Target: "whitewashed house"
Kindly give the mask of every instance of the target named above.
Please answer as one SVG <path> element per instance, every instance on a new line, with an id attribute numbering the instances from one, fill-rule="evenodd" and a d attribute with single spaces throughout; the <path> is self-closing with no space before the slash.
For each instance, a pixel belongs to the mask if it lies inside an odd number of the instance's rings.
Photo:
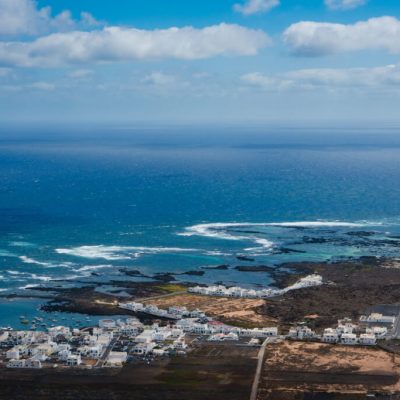
<path id="1" fill-rule="evenodd" d="M 153 330 L 144 330 L 142 333 L 135 338 L 135 342 L 140 343 L 148 343 L 152 342 L 152 340 Z"/>
<path id="2" fill-rule="evenodd" d="M 326 343 L 338 343 L 340 339 L 338 334 L 336 330 L 331 328 L 328 328 L 324 330 L 321 340 Z"/>
<path id="3" fill-rule="evenodd" d="M 126 352 L 117 352 L 111 351 L 107 359 L 106 365 L 113 367 L 121 367 L 127 360 L 128 355 L 127 354 Z"/>
<path id="4" fill-rule="evenodd" d="M 306 326 L 296 326 L 298 327 L 291 328 L 288 335 L 290 338 L 302 340 L 308 339 L 312 339 L 316 336 L 315 332 L 308 327 Z"/>
<path id="5" fill-rule="evenodd" d="M 32 358 L 25 360 L 25 364 L 24 368 L 31 369 L 40 369 L 42 368 L 42 364 L 41 361 L 35 358 Z"/>
<path id="6" fill-rule="evenodd" d="M 376 345 L 376 338 L 374 334 L 368 333 L 364 333 L 366 334 L 361 334 L 359 338 L 359 343 L 362 345 Z"/>
<path id="7" fill-rule="evenodd" d="M 379 324 L 387 324 L 392 325 L 395 323 L 395 319 L 397 319 L 393 316 L 386 316 L 380 313 L 372 313 L 368 316 L 361 316 L 360 318 L 360 322 L 370 324 L 376 323 Z"/>
<path id="8" fill-rule="evenodd" d="M 20 358 L 20 351 L 19 347 L 16 346 L 6 352 L 6 358 L 9 360 L 19 360 Z"/>
<path id="9" fill-rule="evenodd" d="M 10 333 L 7 331 L 5 331 L 0 333 L 0 343 L 4 343 L 4 342 L 8 341 L 8 340 L 10 337 Z"/>
<path id="10" fill-rule="evenodd" d="M 65 362 L 66 362 L 70 355 L 71 355 L 71 351 L 67 350 L 63 350 L 59 351 L 57 355 L 59 360 Z"/>
<path id="11" fill-rule="evenodd" d="M 342 320 L 340 320 L 338 321 L 338 325 L 336 329 L 336 330 L 339 335 L 346 334 L 350 334 L 354 332 L 358 327 L 357 325 L 352 323 L 351 319 L 346 318 Z"/>
<path id="12" fill-rule="evenodd" d="M 82 362 L 81 355 L 79 355 L 72 354 L 67 358 L 66 362 L 69 367 L 77 366 L 81 365 Z"/>
<path id="13" fill-rule="evenodd" d="M 61 335 L 67 338 L 71 337 L 72 335 L 71 329 L 68 327 L 62 326 L 58 326 L 56 327 L 52 327 L 48 328 L 48 332 L 51 338 L 54 339 Z"/>
<path id="14" fill-rule="evenodd" d="M 133 351 L 134 354 L 137 355 L 145 355 L 153 351 L 153 350 L 156 346 L 156 344 L 152 342 L 148 343 L 138 343 L 134 346 Z"/>
<path id="15" fill-rule="evenodd" d="M 152 340 L 159 342 L 161 342 L 167 340 L 171 335 L 171 331 L 169 330 L 158 330 L 152 333 Z"/>
<path id="16" fill-rule="evenodd" d="M 7 368 L 25 368 L 25 360 L 11 360 L 6 364 Z"/>
<path id="17" fill-rule="evenodd" d="M 358 344 L 358 342 L 357 335 L 352 333 L 343 333 L 340 338 L 340 342 L 341 344 L 350 345 L 354 345 Z"/>
<path id="18" fill-rule="evenodd" d="M 376 326 L 374 327 L 368 328 L 366 329 L 366 333 L 369 333 L 374 334 L 377 339 L 382 338 L 386 336 L 388 332 L 388 329 L 385 327 L 380 327 Z"/>
<path id="19" fill-rule="evenodd" d="M 103 319 L 99 321 L 99 324 L 98 324 L 101 329 L 112 329 L 116 327 L 116 323 L 115 320 L 109 319 Z"/>

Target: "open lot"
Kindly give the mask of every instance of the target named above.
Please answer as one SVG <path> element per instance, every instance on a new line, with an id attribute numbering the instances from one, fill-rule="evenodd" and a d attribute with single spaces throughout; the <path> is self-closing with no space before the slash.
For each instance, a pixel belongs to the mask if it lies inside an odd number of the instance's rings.
<path id="1" fill-rule="evenodd" d="M 293 342 L 288 341 L 266 347 L 267 349 L 258 396 L 258 400 L 286 400 L 311 398 L 310 393 L 323 393 L 330 396 L 321 398 L 354 400 L 359 399 L 364 399 L 367 393 L 382 392 L 398 392 L 400 388 L 399 380 L 400 374 L 400 357 L 375 348 L 357 347 L 350 347 L 317 343 Z"/>

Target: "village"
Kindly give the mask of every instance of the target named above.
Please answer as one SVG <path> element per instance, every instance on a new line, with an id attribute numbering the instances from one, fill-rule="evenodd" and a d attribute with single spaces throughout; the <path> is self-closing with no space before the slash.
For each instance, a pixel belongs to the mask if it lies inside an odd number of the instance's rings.
<path id="1" fill-rule="evenodd" d="M 184 356 L 191 351 L 191 344 L 205 342 L 227 342 L 240 346 L 260 346 L 268 339 L 269 343 L 282 340 L 313 341 L 334 344 L 361 346 L 376 346 L 378 340 L 393 338 L 397 318 L 374 313 L 360 318 L 357 324 L 346 318 L 339 320 L 336 327 L 326 328 L 323 332 L 317 333 L 303 323 L 294 326 L 285 334 L 279 334 L 278 327 L 244 328 L 228 325 L 208 316 L 200 310 L 189 310 L 185 307 L 169 307 L 166 311 L 152 304 L 145 305 L 137 302 L 127 302 L 118 304 L 119 309 L 158 318 L 155 322 L 146 326 L 135 317 L 120 319 L 107 318 L 99 321 L 98 326 L 79 329 L 62 326 L 50 327 L 45 331 L 26 330 L 22 331 L 6 329 L 0 331 L 0 365 L 11 369 L 76 368 L 84 369 L 122 367 L 126 362 L 137 362 L 150 364 L 157 357 Z"/>
<path id="2" fill-rule="evenodd" d="M 222 285 L 206 286 L 197 286 L 191 287 L 187 290 L 191 293 L 209 296 L 239 298 L 248 298 L 252 299 L 259 298 L 264 299 L 278 296 L 291 291 L 309 287 L 318 286 L 323 284 L 322 276 L 316 274 L 312 274 L 302 278 L 297 282 L 283 289 L 277 289 L 267 288 L 259 290 L 242 288 L 237 286 L 227 287 Z"/>

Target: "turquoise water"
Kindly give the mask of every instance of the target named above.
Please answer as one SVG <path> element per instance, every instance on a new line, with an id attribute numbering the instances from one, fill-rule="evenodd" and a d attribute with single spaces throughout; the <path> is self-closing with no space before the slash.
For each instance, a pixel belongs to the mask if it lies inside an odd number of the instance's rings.
<path id="1" fill-rule="evenodd" d="M 400 142 L 393 133 L 379 132 L 362 136 L 362 132 L 310 134 L 302 132 L 272 133 L 236 131 L 231 135 L 226 131 L 210 134 L 160 131 L 147 134 L 137 133 L 121 135 L 79 138 L 64 136 L 21 136 L 17 139 L 4 134 L 0 146 L 0 294 L 30 294 L 33 285 L 72 286 L 95 280 L 107 290 L 108 281 L 126 279 L 119 269 L 133 269 L 149 275 L 159 272 L 185 272 L 224 264 L 239 265 L 253 263 L 237 260 L 238 254 L 272 266 L 286 261 L 321 260 L 368 255 L 397 256 L 400 243 Z M 273 284 L 268 274 L 243 273 L 232 269 L 223 271 L 204 269 L 205 276 L 178 275 L 175 279 L 208 283 L 221 282 L 249 286 Z M 37 301 L 0 302 L 0 325 L 16 324 L 15 315 L 36 313 Z"/>

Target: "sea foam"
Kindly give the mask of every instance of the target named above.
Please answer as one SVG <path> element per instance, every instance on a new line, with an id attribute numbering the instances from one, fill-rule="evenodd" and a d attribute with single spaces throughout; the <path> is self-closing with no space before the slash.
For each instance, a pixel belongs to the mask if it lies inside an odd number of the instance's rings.
<path id="1" fill-rule="evenodd" d="M 27 264 L 33 264 L 42 266 L 47 267 L 52 267 L 53 265 L 54 264 L 43 262 L 41 262 L 33 259 L 26 256 L 19 256 L 19 259 L 23 262 Z"/>
<path id="2" fill-rule="evenodd" d="M 284 222 L 254 223 L 250 222 L 234 223 L 207 223 L 194 225 L 186 228 L 184 232 L 177 233 L 181 236 L 200 236 L 226 240 L 243 241 L 251 241 L 261 246 L 257 248 L 252 247 L 244 250 L 253 251 L 258 251 L 261 249 L 269 249 L 273 247 L 274 243 L 267 239 L 258 237 L 255 235 L 245 235 L 241 232 L 235 233 L 234 228 L 238 228 L 273 227 L 300 228 L 319 228 L 323 227 L 350 228 L 355 228 L 364 226 L 366 224 L 360 223 L 337 221 L 300 221 L 298 222 Z"/>
<path id="3" fill-rule="evenodd" d="M 138 257 L 143 254 L 179 253 L 184 252 L 195 252 L 199 250 L 194 249 L 167 247 L 154 247 L 132 246 L 113 246 L 98 245 L 94 246 L 81 246 L 73 248 L 62 248 L 56 249 L 56 253 L 78 257 L 92 259 L 105 259 L 110 261 L 127 260 Z"/>

